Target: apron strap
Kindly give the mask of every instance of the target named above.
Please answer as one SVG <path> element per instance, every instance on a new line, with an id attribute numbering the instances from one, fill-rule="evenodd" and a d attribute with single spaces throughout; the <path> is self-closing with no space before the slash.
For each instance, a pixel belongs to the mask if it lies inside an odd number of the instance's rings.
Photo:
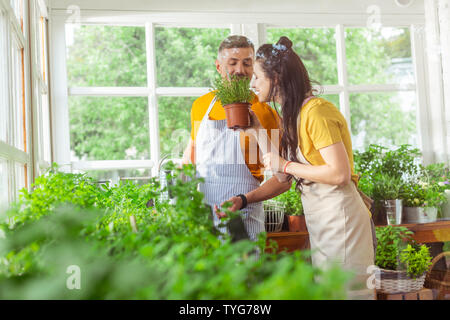
<path id="1" fill-rule="evenodd" d="M 209 114 L 211 111 L 217 99 L 217 95 L 216 97 L 215 95 L 211 102 L 208 109 L 203 118 L 202 121 L 203 123 L 203 120 L 209 116 Z"/>

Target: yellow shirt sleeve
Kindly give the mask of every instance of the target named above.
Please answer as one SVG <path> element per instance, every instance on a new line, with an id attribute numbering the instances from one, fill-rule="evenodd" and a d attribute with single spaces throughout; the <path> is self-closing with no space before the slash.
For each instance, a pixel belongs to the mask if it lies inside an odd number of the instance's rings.
<path id="1" fill-rule="evenodd" d="M 337 117 L 335 112 L 329 108 L 322 108 L 319 106 L 313 106 L 309 111 L 307 116 L 306 125 L 306 130 L 311 139 L 312 142 L 315 149 L 318 150 L 336 143 L 343 141 L 341 133 L 343 126 L 341 117 Z"/>

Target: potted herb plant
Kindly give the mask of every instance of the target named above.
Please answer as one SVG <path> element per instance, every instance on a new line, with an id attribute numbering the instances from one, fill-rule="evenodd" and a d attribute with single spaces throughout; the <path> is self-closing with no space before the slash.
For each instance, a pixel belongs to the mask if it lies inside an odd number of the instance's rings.
<path id="1" fill-rule="evenodd" d="M 427 246 L 416 244 L 411 238 L 412 232 L 404 227 L 386 226 L 376 228 L 377 243 L 376 260 L 376 264 L 378 268 L 375 275 L 377 288 L 382 292 L 387 293 L 393 293 L 417 291 L 422 289 L 425 279 L 426 273 L 430 266 L 432 257 Z"/>
<path id="2" fill-rule="evenodd" d="M 355 172 L 357 172 L 360 178 L 358 184 L 358 188 L 375 201 L 371 208 L 372 215 L 375 225 L 385 225 L 387 224 L 382 201 L 383 199 L 376 199 L 376 189 L 374 195 L 374 190 L 378 175 L 385 175 L 405 181 L 406 177 L 417 176 L 419 169 L 418 162 L 420 155 L 420 150 L 407 144 L 402 145 L 394 150 L 389 150 L 385 147 L 378 145 L 372 144 L 364 151 L 354 150 Z M 403 206 L 405 205 L 403 201 Z"/>
<path id="3" fill-rule="evenodd" d="M 402 201 L 399 197 L 400 191 L 404 181 L 399 177 L 393 176 L 386 174 L 378 174 L 374 176 L 372 194 L 373 199 L 381 201 L 382 208 L 383 208 L 386 215 L 388 225 L 400 224 L 402 219 Z"/>
<path id="4" fill-rule="evenodd" d="M 438 184 L 430 184 L 422 181 L 414 182 L 405 184 L 402 189 L 400 197 L 402 198 L 404 204 L 403 213 L 403 223 L 426 223 L 436 221 L 438 213 L 442 205 L 446 202 L 445 194 L 441 192 Z"/>
<path id="5" fill-rule="evenodd" d="M 450 219 L 450 168 L 447 164 L 443 163 L 434 163 L 422 168 L 423 175 L 426 179 L 428 183 L 436 184 L 440 192 L 445 195 L 446 201 L 441 206 L 440 214 L 441 218 L 446 219 Z"/>
<path id="6" fill-rule="evenodd" d="M 295 189 L 295 183 L 293 183 L 290 190 L 274 198 L 274 200 L 278 201 L 284 204 L 285 212 L 285 225 L 283 229 L 292 232 L 306 232 L 307 230 L 305 218 L 303 210 L 300 193 Z"/>
<path id="7" fill-rule="evenodd" d="M 250 89 L 250 80 L 246 77 L 240 77 L 232 75 L 227 78 L 221 77 L 216 79 L 213 86 L 213 90 L 217 98 L 225 109 L 227 121 L 227 127 L 231 129 L 245 128 L 249 127 L 250 123 L 249 111 L 251 106 L 251 102 L 253 98 L 253 95 Z"/>

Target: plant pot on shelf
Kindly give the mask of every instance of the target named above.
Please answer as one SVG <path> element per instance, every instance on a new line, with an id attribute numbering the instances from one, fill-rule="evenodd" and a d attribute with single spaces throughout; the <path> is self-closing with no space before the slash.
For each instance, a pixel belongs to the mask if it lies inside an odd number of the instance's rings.
<path id="1" fill-rule="evenodd" d="M 387 224 L 390 225 L 397 225 L 402 223 L 402 200 L 396 199 L 392 200 L 383 200 L 381 203 L 383 208 L 386 215 Z"/>
<path id="2" fill-rule="evenodd" d="M 250 103 L 231 103 L 233 104 L 228 104 L 224 106 L 225 112 L 226 112 L 227 126 L 230 129 L 244 129 L 250 127 L 250 121 L 249 112 L 251 105 Z"/>
<path id="3" fill-rule="evenodd" d="M 305 217 L 304 215 L 287 215 L 288 218 L 289 232 L 307 232 L 307 228 L 306 224 Z"/>
<path id="4" fill-rule="evenodd" d="M 403 293 L 422 290 L 427 272 L 425 272 L 421 275 L 416 278 L 412 278 L 408 276 L 407 271 L 401 271 L 389 270 L 380 268 L 375 272 L 375 276 L 377 288 L 380 292 L 392 294 L 393 293 Z"/>
<path id="5" fill-rule="evenodd" d="M 403 210 L 403 223 L 426 223 L 433 222 L 437 220 L 437 212 L 438 212 L 437 208 L 429 207 L 404 207 Z"/>

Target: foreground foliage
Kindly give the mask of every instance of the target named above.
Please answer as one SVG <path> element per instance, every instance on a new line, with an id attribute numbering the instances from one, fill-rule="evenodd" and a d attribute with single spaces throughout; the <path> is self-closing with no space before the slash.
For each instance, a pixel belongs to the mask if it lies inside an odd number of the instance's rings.
<path id="1" fill-rule="evenodd" d="M 345 298 L 346 283 L 351 276 L 337 268 L 324 271 L 313 267 L 308 263 L 306 254 L 265 253 L 263 249 L 266 239 L 264 233 L 256 243 L 245 240 L 232 243 L 228 234 L 218 237 L 213 227 L 209 208 L 203 204 L 203 196 L 197 189 L 198 180 L 193 177 L 194 170 L 191 165 L 176 170 L 176 177 L 181 173 L 191 177 L 191 181 L 183 183 L 177 178 L 170 191 L 178 199 L 174 205 L 159 199 L 160 189 L 158 181 L 154 179 L 142 187 L 129 182 L 117 186 L 99 185 L 86 175 L 63 173 L 53 166 L 48 173 L 37 180 L 31 192 L 23 190 L 21 199 L 10 208 L 0 229 L 0 299 L 340 299 Z M 261 253 L 258 260 L 252 254 L 258 247 Z M 134 219 L 136 224 L 134 233 L 130 222 Z M 79 284 L 74 271 L 79 270 Z"/>

